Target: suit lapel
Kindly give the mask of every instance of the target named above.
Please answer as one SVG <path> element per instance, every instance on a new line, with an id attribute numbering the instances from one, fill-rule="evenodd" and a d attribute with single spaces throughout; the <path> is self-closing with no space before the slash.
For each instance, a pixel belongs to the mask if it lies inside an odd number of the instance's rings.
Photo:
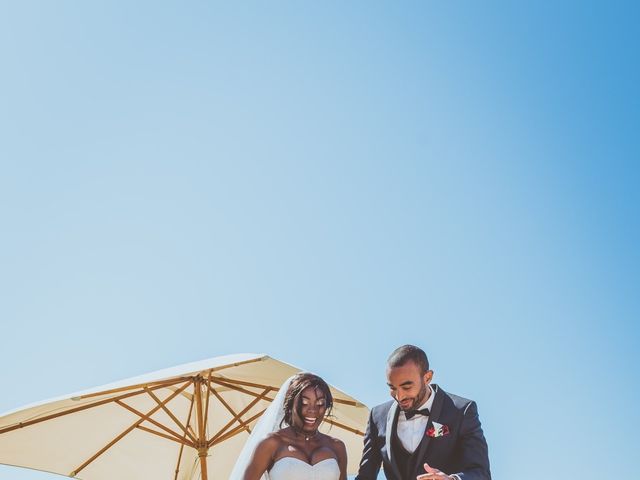
<path id="1" fill-rule="evenodd" d="M 420 444 L 416 453 L 416 460 L 417 462 L 416 469 L 422 468 L 422 464 L 424 460 L 431 438 L 427 435 L 427 431 L 433 426 L 433 421 L 438 420 L 443 406 L 444 395 L 439 388 L 437 384 L 432 385 L 434 395 L 434 399 L 423 439 Z"/>
<path id="2" fill-rule="evenodd" d="M 388 453 L 388 459 L 391 466 L 395 475 L 398 479 L 402 478 L 392 452 L 392 441 L 397 425 L 397 420 L 399 413 L 398 404 L 394 401 L 391 406 L 387 415 L 386 429 L 385 434 L 386 445 L 386 449 Z"/>

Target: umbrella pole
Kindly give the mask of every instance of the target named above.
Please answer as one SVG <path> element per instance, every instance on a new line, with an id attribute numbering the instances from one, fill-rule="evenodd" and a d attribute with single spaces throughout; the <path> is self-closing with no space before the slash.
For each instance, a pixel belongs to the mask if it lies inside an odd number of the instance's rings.
<path id="1" fill-rule="evenodd" d="M 205 415 L 203 410 L 202 393 L 202 388 L 204 383 L 203 378 L 199 377 L 194 380 L 194 387 L 196 399 L 197 409 L 198 435 L 198 453 L 201 469 L 201 480 L 208 480 L 207 464 L 208 448 L 209 450 L 208 443 L 206 436 L 206 426 L 204 422 Z"/>
<path id="2" fill-rule="evenodd" d="M 198 453 L 200 461 L 201 471 L 201 479 L 204 480 L 208 480 L 207 463 L 208 449 L 205 447 L 198 449 Z"/>

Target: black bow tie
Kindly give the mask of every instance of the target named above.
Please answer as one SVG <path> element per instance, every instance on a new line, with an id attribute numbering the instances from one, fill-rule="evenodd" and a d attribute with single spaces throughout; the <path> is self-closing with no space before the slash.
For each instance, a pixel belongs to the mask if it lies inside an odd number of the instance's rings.
<path id="1" fill-rule="evenodd" d="M 430 412 L 428 408 L 422 408 L 424 409 L 414 410 L 409 410 L 404 412 L 405 414 L 406 419 L 408 420 L 412 418 L 416 415 L 420 415 L 429 416 Z"/>

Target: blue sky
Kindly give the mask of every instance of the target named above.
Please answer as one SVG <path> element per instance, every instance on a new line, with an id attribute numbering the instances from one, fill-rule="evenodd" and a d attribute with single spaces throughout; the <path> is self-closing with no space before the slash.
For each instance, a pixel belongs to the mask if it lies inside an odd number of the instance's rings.
<path id="1" fill-rule="evenodd" d="M 632 476 L 638 447 L 638 383 L 639 185 L 638 7 L 630 2 L 532 2 L 528 5 L 511 2 L 242 2 L 24 2 L 0 3 L 0 132 L 0 316 L 3 326 L 1 410 L 170 366 L 228 353 L 262 352 L 318 373 L 371 406 L 387 399 L 383 366 L 389 352 L 402 343 L 417 343 L 428 352 L 440 386 L 478 402 L 495 478 L 600 478 L 603 471 Z M 0 466 L 0 479 L 46 480 L 52 475 Z"/>

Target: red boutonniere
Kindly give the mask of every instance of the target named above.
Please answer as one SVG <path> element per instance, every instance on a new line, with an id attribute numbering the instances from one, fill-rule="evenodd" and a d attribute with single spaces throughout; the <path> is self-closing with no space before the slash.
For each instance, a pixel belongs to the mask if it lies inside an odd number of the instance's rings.
<path id="1" fill-rule="evenodd" d="M 426 435 L 430 437 L 435 438 L 445 436 L 449 434 L 449 427 L 446 425 L 440 424 L 436 422 L 432 422 L 433 426 L 426 431 Z"/>

